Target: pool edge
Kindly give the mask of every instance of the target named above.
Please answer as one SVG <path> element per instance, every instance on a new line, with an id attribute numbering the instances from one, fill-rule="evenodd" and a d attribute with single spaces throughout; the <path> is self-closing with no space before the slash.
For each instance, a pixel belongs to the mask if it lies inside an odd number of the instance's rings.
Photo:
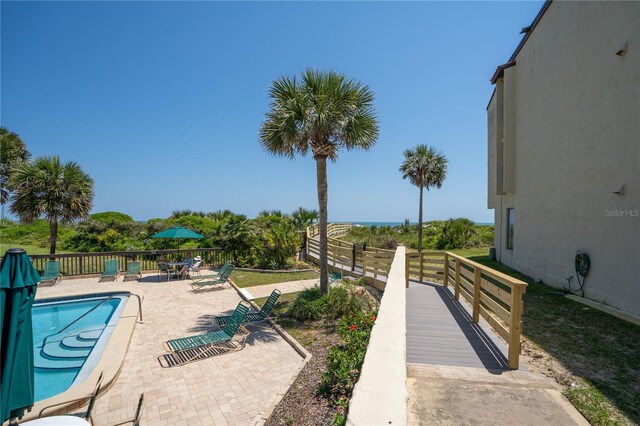
<path id="1" fill-rule="evenodd" d="M 70 412 L 84 406 L 88 401 L 100 374 L 103 373 L 103 377 L 100 395 L 106 393 L 116 381 L 124 364 L 127 352 L 136 326 L 139 313 L 138 301 L 134 297 L 129 297 L 118 321 L 103 351 L 101 358 L 86 379 L 70 388 L 66 391 L 49 398 L 36 402 L 30 412 L 26 413 L 20 421 L 26 421 L 38 418 L 41 410 L 52 405 L 61 404 L 57 407 L 46 411 L 46 416 Z M 107 293 L 126 293 L 139 296 L 144 301 L 144 293 L 140 290 L 131 291 L 131 289 L 120 291 L 114 290 Z M 64 296 L 92 295 L 96 294 L 96 290 L 90 291 L 75 292 Z M 79 401 L 66 403 L 64 402 L 78 400 Z"/>

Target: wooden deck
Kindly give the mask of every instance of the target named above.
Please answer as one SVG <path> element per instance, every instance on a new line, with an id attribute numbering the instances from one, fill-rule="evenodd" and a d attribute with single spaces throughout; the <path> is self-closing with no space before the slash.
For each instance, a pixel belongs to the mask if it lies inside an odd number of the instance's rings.
<path id="1" fill-rule="evenodd" d="M 471 320 L 471 313 L 466 304 L 456 301 L 450 291 L 441 285 L 412 282 L 407 290 L 407 363 L 484 368 L 490 371 L 507 371 L 507 348 L 505 343 L 491 331 L 489 326 L 480 321 L 480 324 L 474 324 Z"/>

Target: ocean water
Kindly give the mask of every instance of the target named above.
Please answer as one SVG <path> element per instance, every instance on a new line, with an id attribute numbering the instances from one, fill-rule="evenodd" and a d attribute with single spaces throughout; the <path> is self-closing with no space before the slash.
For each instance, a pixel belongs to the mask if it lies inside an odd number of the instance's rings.
<path id="1" fill-rule="evenodd" d="M 385 226 L 392 226 L 390 227 L 399 226 L 405 223 L 404 222 L 365 222 L 353 221 L 355 222 L 350 222 L 355 225 L 370 226 L 378 226 L 376 227 Z M 494 226 L 494 223 L 488 222 L 476 222 L 476 225 L 483 225 Z M 411 222 L 410 225 L 415 225 L 418 223 L 416 222 Z"/>

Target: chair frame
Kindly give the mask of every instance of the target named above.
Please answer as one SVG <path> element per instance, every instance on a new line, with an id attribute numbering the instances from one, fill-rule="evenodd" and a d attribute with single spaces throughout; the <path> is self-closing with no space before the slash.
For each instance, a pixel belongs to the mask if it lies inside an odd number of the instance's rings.
<path id="1" fill-rule="evenodd" d="M 242 316 L 237 325 L 229 324 L 222 331 L 229 337 L 216 342 L 207 343 L 202 345 L 176 350 L 171 347 L 170 342 L 178 339 L 174 339 L 164 342 L 163 345 L 168 353 L 158 357 L 161 367 L 181 366 L 196 361 L 227 353 L 240 351 L 246 346 L 246 342 L 249 332 L 242 324 L 245 316 L 249 309 L 249 306 L 240 301 L 232 316 Z M 228 327 L 235 329 L 232 336 L 226 331 Z M 206 335 L 210 333 L 204 333 L 200 335 Z M 163 358 L 165 363 L 163 365 Z"/>
<path id="2" fill-rule="evenodd" d="M 118 259 L 107 259 L 105 262 L 105 270 L 101 275 L 99 281 L 99 282 L 107 278 L 113 278 L 113 281 L 116 281 L 118 279 L 120 271 L 119 270 L 119 263 Z M 116 269 L 115 274 L 107 274 L 107 264 L 111 263 L 112 264 L 114 263 L 115 261 Z"/>
<path id="3" fill-rule="evenodd" d="M 194 292 L 196 292 L 204 289 L 223 288 L 228 282 L 229 277 L 233 271 L 233 267 L 229 266 L 225 271 L 221 270 L 221 273 L 218 275 L 207 275 L 194 278 L 190 284 Z"/>
<path id="4" fill-rule="evenodd" d="M 50 405 L 46 407 L 42 408 L 38 415 L 38 419 L 42 417 L 44 412 L 49 409 L 57 406 L 73 404 L 74 403 L 86 401 L 88 397 L 89 399 L 86 412 L 72 413 L 68 415 L 78 416 L 84 419 L 89 419 L 92 425 L 93 423 L 92 413 L 95 401 L 99 395 L 102 382 L 103 378 L 103 373 L 102 371 L 96 383 L 96 384 L 92 393 L 85 397 L 66 401 L 55 404 Z"/>
<path id="5" fill-rule="evenodd" d="M 161 279 L 163 273 L 167 273 L 167 282 L 170 281 L 171 275 L 172 273 L 176 273 L 177 269 L 176 268 L 171 266 L 168 262 L 158 262 L 158 275 Z M 161 266 L 159 265 L 166 265 L 166 269 L 163 270 Z"/>
<path id="6" fill-rule="evenodd" d="M 53 285 L 57 284 L 62 278 L 61 267 L 61 262 L 58 260 L 47 260 L 45 263 L 45 268 L 43 272 L 43 275 L 47 276 L 47 271 L 48 267 L 47 265 L 53 264 L 57 264 L 58 265 L 57 272 L 57 276 L 54 278 L 42 278 L 41 276 L 41 282 L 52 281 L 53 281 Z"/>
<path id="7" fill-rule="evenodd" d="M 278 289 L 274 289 L 261 308 L 259 312 L 249 312 L 245 315 L 244 324 L 259 322 L 276 319 L 278 315 L 274 313 L 274 308 L 281 293 Z M 221 327 L 226 325 L 232 316 L 215 316 L 215 323 Z M 264 312 L 266 307 L 269 312 Z"/>
<path id="8" fill-rule="evenodd" d="M 142 266 L 141 262 L 137 261 L 132 261 L 127 263 L 127 268 L 124 275 L 123 281 L 126 281 L 128 278 L 133 277 L 142 278 L 141 266 Z M 138 264 L 140 268 L 136 271 L 131 271 L 130 269 L 130 265 L 133 264 Z"/>
<path id="9" fill-rule="evenodd" d="M 142 393 L 139 398 L 138 405 L 133 419 L 124 421 L 110 426 L 118 426 L 130 423 L 134 426 L 139 426 L 140 422 L 140 418 L 144 401 L 144 393 Z"/>

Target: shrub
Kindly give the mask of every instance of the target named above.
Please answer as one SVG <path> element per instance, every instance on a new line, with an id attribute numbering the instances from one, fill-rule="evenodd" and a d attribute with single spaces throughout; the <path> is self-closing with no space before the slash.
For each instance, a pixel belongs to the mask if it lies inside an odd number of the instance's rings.
<path id="1" fill-rule="evenodd" d="M 327 300 L 326 317 L 334 319 L 355 314 L 359 314 L 365 311 L 370 311 L 372 307 L 372 303 L 369 298 L 358 293 L 355 286 L 351 284 L 345 283 L 341 285 L 330 289 Z"/>
<path id="2" fill-rule="evenodd" d="M 460 218 L 456 219 L 449 219 L 442 224 L 441 232 L 436 241 L 437 249 L 456 249 L 469 247 L 472 237 L 476 234 L 475 225 L 471 220 L 464 218 Z"/>
<path id="3" fill-rule="evenodd" d="M 322 293 L 320 287 L 312 287 L 300 293 L 293 302 L 287 314 L 296 320 L 303 321 L 318 320 L 324 315 L 326 310 L 328 297 Z"/>
<path id="4" fill-rule="evenodd" d="M 331 347 L 327 359 L 327 369 L 321 373 L 321 382 L 318 388 L 318 392 L 327 396 L 332 403 L 337 404 L 344 398 L 349 398 L 360 374 L 370 335 L 376 316 L 376 312 L 359 313 L 343 317 L 340 321 L 338 327 L 338 333 L 343 341 L 342 345 Z"/>

